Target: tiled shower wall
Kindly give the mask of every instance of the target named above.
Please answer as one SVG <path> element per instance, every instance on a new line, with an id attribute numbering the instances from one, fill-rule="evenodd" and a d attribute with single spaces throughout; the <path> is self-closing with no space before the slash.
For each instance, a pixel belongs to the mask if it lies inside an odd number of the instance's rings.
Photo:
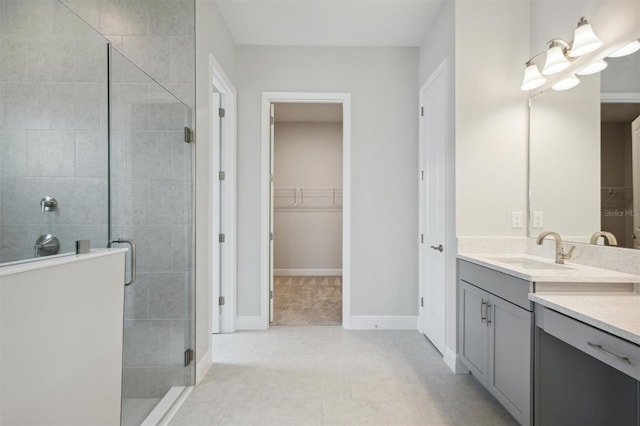
<path id="1" fill-rule="evenodd" d="M 77 14 L 111 41 L 116 48 L 154 79 L 162 84 L 193 110 L 195 103 L 195 0 L 62 0 Z"/>
<path id="2" fill-rule="evenodd" d="M 74 251 L 76 239 L 91 239 L 93 247 L 105 247 L 107 240 L 107 223 L 100 210 L 106 205 L 107 149 L 107 45 L 104 39 L 84 25 L 74 24 L 71 13 L 59 3 L 49 0 L 0 0 L 0 261 L 4 262 L 33 257 L 35 240 L 46 231 L 59 237 L 62 252 Z M 39 201 L 45 196 L 54 196 L 58 201 L 58 210 L 42 214 Z"/>

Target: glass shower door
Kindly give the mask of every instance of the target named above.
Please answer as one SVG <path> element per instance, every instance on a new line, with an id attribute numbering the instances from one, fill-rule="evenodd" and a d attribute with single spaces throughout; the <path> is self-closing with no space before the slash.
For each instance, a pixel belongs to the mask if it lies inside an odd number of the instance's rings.
<path id="1" fill-rule="evenodd" d="M 110 140 L 109 161 L 110 207 L 109 221 L 110 239 L 123 238 L 134 240 L 137 247 L 137 280 L 125 290 L 123 397 L 123 425 L 140 424 L 170 389 L 194 383 L 194 363 L 191 359 L 194 339 L 193 278 L 192 267 L 193 243 L 193 210 L 192 147 L 185 140 L 185 128 L 190 126 L 191 110 L 112 47 L 110 57 Z"/>

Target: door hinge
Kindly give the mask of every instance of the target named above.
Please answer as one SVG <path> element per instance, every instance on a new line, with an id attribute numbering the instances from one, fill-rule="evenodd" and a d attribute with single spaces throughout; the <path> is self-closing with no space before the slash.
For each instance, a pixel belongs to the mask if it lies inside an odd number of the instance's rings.
<path id="1" fill-rule="evenodd" d="M 424 170 L 421 170 L 421 180 L 424 180 Z"/>
<path id="2" fill-rule="evenodd" d="M 269 237 L 271 242 L 272 241 L 274 240 L 274 233 L 272 232 L 271 231 Z"/>
<path id="3" fill-rule="evenodd" d="M 274 181 L 274 176 L 272 173 L 270 176 L 270 183 L 273 183 Z"/>
<path id="4" fill-rule="evenodd" d="M 225 234 L 219 234 L 219 243 L 224 243 L 225 241 Z"/>
<path id="5" fill-rule="evenodd" d="M 184 141 L 187 143 L 192 143 L 194 138 L 194 134 L 193 130 L 188 127 L 184 127 Z"/>
<path id="6" fill-rule="evenodd" d="M 420 241 L 422 245 L 424 242 L 424 234 L 420 234 Z"/>
<path id="7" fill-rule="evenodd" d="M 191 362 L 192 362 L 194 357 L 194 353 L 193 349 L 190 348 L 186 350 L 184 354 L 184 365 L 185 367 L 189 366 Z"/>
<path id="8" fill-rule="evenodd" d="M 225 298 L 224 296 L 220 296 L 219 299 L 219 306 L 221 306 L 225 305 Z"/>
<path id="9" fill-rule="evenodd" d="M 270 290 L 269 295 L 270 299 L 273 299 L 273 290 Z"/>
<path id="10" fill-rule="evenodd" d="M 219 171 L 219 180 L 225 180 L 226 176 L 225 172 L 223 171 Z"/>
<path id="11" fill-rule="evenodd" d="M 421 112 L 421 116 L 424 116 L 424 107 L 421 107 L 420 114 Z"/>
<path id="12" fill-rule="evenodd" d="M 275 124 L 275 120 L 273 116 L 271 116 L 270 119 L 270 124 L 273 125 Z"/>
<path id="13" fill-rule="evenodd" d="M 220 118 L 224 118 L 226 114 L 226 112 L 224 108 L 219 108 L 219 112 L 218 110 L 219 116 Z"/>
<path id="14" fill-rule="evenodd" d="M 422 296 L 420 299 L 420 306 L 423 307 L 424 307 L 424 299 Z"/>

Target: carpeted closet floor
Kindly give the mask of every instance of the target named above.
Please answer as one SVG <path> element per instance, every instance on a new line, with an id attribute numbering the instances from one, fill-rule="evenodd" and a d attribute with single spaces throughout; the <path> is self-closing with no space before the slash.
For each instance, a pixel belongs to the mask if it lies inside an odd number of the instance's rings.
<path id="1" fill-rule="evenodd" d="M 274 320 L 271 325 L 293 326 L 322 325 L 333 326 L 342 324 L 342 281 L 340 276 L 274 276 Z"/>

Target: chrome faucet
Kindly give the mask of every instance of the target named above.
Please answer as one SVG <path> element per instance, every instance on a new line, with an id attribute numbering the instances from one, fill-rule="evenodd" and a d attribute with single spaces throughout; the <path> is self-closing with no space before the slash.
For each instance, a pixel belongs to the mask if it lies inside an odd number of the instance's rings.
<path id="1" fill-rule="evenodd" d="M 611 246 L 617 246 L 617 239 L 612 233 L 604 231 L 599 231 L 597 232 L 596 232 L 592 235 L 590 240 L 590 244 L 595 245 L 597 244 L 597 239 L 601 236 L 605 239 L 606 243 Z"/>
<path id="2" fill-rule="evenodd" d="M 556 247 L 555 248 L 555 263 L 560 264 L 564 264 L 564 260 L 570 259 L 575 248 L 576 247 L 571 245 L 567 253 L 564 252 L 563 243 L 561 237 L 558 233 L 549 231 L 547 232 L 543 232 L 538 236 L 537 241 L 537 245 L 542 245 L 544 239 L 548 236 L 552 236 L 555 240 Z"/>

